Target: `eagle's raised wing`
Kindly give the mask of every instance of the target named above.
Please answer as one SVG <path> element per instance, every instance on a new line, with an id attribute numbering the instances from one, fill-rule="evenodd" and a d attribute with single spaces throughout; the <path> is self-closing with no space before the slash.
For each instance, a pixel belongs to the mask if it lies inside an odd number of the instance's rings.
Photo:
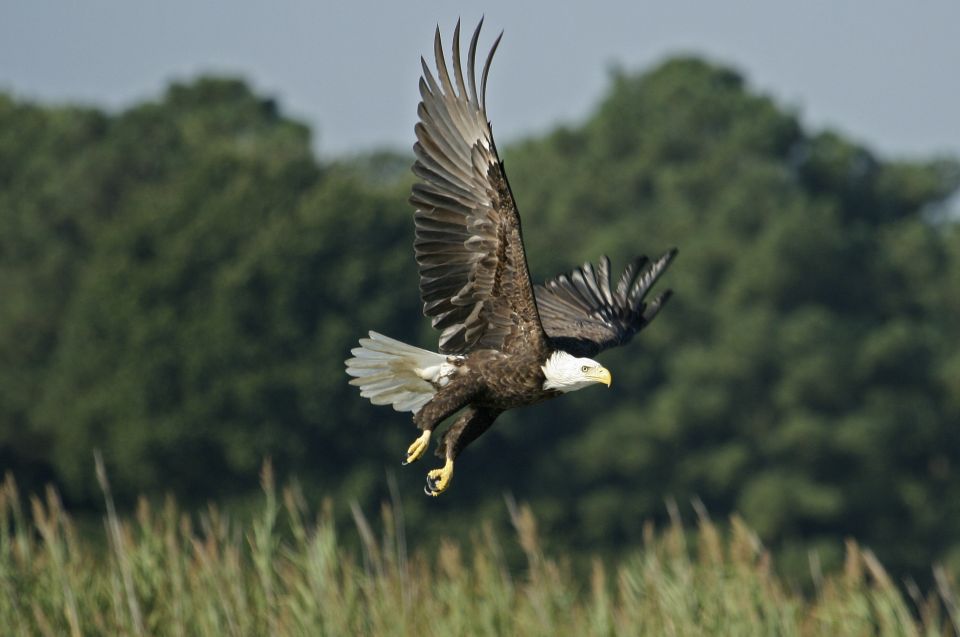
<path id="1" fill-rule="evenodd" d="M 590 262 L 566 274 L 562 274 L 535 288 L 536 298 L 543 327 L 553 346 L 575 355 L 592 357 L 601 351 L 627 342 L 653 319 L 672 295 L 670 289 L 661 293 L 648 303 L 644 301 L 646 295 L 677 253 L 675 248 L 651 263 L 646 257 L 639 257 L 629 264 L 621 276 L 615 292 L 610 289 L 610 260 L 604 255 L 595 268 Z"/>
<path id="2" fill-rule="evenodd" d="M 494 43 L 483 68 L 479 95 L 475 75 L 475 57 L 482 20 L 470 42 L 466 83 L 460 61 L 459 22 L 453 36 L 453 82 L 444 59 L 439 29 L 435 35 L 436 79 L 423 59 L 418 116 L 413 172 L 418 178 L 409 201 L 415 206 L 415 250 L 425 314 L 441 332 L 439 349 L 444 353 L 464 353 L 476 348 L 510 349 L 520 338 L 545 339 L 538 317 L 522 241 L 519 215 L 497 151 L 485 110 L 485 94 L 488 71 L 500 38 Z"/>

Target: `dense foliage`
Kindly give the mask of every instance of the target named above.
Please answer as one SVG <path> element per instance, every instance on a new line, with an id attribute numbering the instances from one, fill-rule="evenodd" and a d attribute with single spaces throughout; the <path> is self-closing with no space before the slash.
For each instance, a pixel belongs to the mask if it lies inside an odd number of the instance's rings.
<path id="1" fill-rule="evenodd" d="M 431 459 L 401 471 L 399 463 L 414 432 L 405 415 L 367 405 L 346 382 L 341 361 L 367 328 L 430 347 L 436 341 L 419 312 L 405 157 L 388 154 L 321 162 L 312 153 L 308 131 L 236 80 L 206 79 L 172 87 L 162 99 L 112 116 L 90 109 L 44 107 L 0 95 L 0 461 L 31 488 L 54 479 L 73 507 L 97 506 L 91 450 L 102 449 L 121 504 L 140 492 L 172 491 L 189 506 L 214 498 L 244 498 L 253 490 L 262 457 L 301 479 L 307 491 L 372 505 L 386 494 L 384 467 L 395 467 L 411 530 L 444 523 L 454 532 L 500 512 L 505 490 L 529 501 L 552 539 L 597 551 L 636 545 L 646 519 L 663 517 L 663 500 L 700 498 L 715 515 L 738 510 L 765 540 L 786 547 L 784 563 L 797 566 L 814 546 L 827 564 L 839 562 L 846 534 L 871 545 L 888 565 L 925 571 L 934 558 L 960 563 L 960 243 L 960 230 L 942 203 L 960 184 L 956 161 L 889 161 L 833 132 L 811 133 L 790 113 L 749 90 L 736 72 L 683 58 L 641 75 L 615 73 L 609 92 L 588 120 L 503 149 L 522 213 L 532 271 L 539 280 L 606 252 L 619 269 L 633 254 L 682 249 L 665 281 L 678 295 L 637 343 L 602 357 L 615 376 L 612 391 L 593 390 L 511 414 L 462 456 L 451 491 L 436 501 L 416 497 Z"/>

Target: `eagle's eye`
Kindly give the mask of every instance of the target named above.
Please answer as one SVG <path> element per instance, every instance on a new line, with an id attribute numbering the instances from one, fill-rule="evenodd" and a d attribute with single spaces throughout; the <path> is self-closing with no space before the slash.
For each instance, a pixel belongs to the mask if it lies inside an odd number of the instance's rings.
<path id="1" fill-rule="evenodd" d="M 586 373 L 589 369 L 589 368 L 590 367 L 585 365 L 581 367 L 581 371 L 582 373 Z"/>

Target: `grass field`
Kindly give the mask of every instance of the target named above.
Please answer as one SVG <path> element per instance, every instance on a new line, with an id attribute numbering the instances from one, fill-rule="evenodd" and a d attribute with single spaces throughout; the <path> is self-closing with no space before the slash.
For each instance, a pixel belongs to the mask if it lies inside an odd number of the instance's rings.
<path id="1" fill-rule="evenodd" d="M 817 579 L 816 594 L 805 598 L 774 576 L 770 557 L 749 529 L 735 517 L 724 533 L 703 516 L 697 529 L 685 531 L 678 526 L 646 533 L 644 548 L 618 564 L 594 563 L 590 577 L 575 577 L 566 557 L 543 554 L 532 514 L 525 507 L 509 504 L 517 536 L 501 539 L 488 529 L 467 545 L 445 541 L 433 555 L 407 555 L 402 530 L 386 508 L 383 533 L 378 538 L 360 511 L 353 509 L 362 550 L 351 551 L 339 540 L 328 512 L 311 518 L 296 488 L 277 493 L 268 467 L 263 474 L 265 497 L 256 520 L 242 526 L 212 508 L 200 516 L 186 516 L 170 502 L 156 511 L 143 502 L 132 519 L 120 520 L 113 510 L 105 477 L 108 510 L 100 537 L 79 534 L 54 492 L 22 502 L 11 477 L 0 488 L 0 631 L 4 635 L 169 635 L 186 636 L 261 635 L 492 635 L 956 635 L 959 599 L 946 575 L 938 572 L 936 591 L 926 595 L 894 584 L 872 554 L 849 543 L 844 570 Z M 522 569 L 510 569 L 503 555 L 506 543 L 519 543 L 527 561 Z"/>

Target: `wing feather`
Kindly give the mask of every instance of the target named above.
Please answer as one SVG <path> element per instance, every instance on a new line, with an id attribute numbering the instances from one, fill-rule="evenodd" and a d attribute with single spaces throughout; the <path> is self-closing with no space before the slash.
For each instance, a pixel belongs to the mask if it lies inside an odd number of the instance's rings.
<path id="1" fill-rule="evenodd" d="M 421 97 L 417 112 L 414 173 L 419 181 L 413 186 L 410 201 L 416 207 L 414 247 L 420 274 L 420 288 L 424 313 L 441 332 L 439 350 L 444 353 L 464 353 L 478 347 L 510 350 L 524 338 L 545 339 L 531 285 L 522 240 L 519 215 L 496 148 L 485 109 L 486 84 L 493 56 L 501 38 L 496 39 L 483 66 L 479 94 L 475 75 L 477 47 L 482 19 L 471 39 L 468 51 L 466 80 L 461 63 L 459 22 L 453 34 L 452 76 L 444 54 L 439 29 L 434 40 L 435 73 L 422 58 L 423 73 L 419 85 Z"/>
<path id="2" fill-rule="evenodd" d="M 590 262 L 565 274 L 558 275 L 535 289 L 540 318 L 552 345 L 579 356 L 593 356 L 605 349 L 626 343 L 638 332 L 651 322 L 673 293 L 669 290 L 658 295 L 648 304 L 643 301 L 652 287 L 670 264 L 678 251 L 673 248 L 651 264 L 644 255 L 629 263 L 620 277 L 615 294 L 611 293 L 609 259 L 603 255 L 595 269 Z"/>

